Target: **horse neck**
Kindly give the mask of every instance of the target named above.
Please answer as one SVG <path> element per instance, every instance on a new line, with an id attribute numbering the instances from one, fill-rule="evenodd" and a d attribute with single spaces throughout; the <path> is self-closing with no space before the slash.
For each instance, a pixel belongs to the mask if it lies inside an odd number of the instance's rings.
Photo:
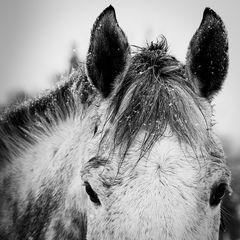
<path id="1" fill-rule="evenodd" d="M 24 140 L 19 138 L 17 141 L 22 143 L 22 150 L 10 159 L 10 163 L 5 164 L 1 171 L 4 174 L 0 174 L 0 184 L 8 175 L 14 175 L 14 178 L 18 187 L 18 194 L 21 199 L 25 199 L 29 192 L 36 193 L 44 186 L 46 186 L 56 190 L 62 188 L 73 193 L 79 192 L 82 184 L 80 175 L 80 171 L 87 151 L 86 147 L 89 137 L 89 129 L 86 127 L 89 121 L 89 116 L 88 112 L 91 107 L 87 106 L 89 102 L 83 103 L 77 99 L 80 96 L 75 96 L 79 105 L 78 105 L 73 112 L 66 117 L 59 119 L 51 125 L 43 124 L 40 117 L 39 121 L 35 121 L 36 128 L 33 126 L 34 132 L 26 132 L 35 140 L 30 143 L 25 143 Z M 35 131 L 39 127 L 36 125 L 40 125 L 41 132 Z M 77 192 L 72 190 L 76 188 L 80 188 Z M 16 181 L 21 178 L 21 183 Z M 76 91 L 75 95 L 79 94 Z"/>

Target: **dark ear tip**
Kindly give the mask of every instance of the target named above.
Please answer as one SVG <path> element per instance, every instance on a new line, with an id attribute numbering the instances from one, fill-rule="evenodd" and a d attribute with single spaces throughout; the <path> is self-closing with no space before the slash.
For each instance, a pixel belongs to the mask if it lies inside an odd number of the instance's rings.
<path id="1" fill-rule="evenodd" d="M 213 19 L 221 20 L 220 16 L 213 10 L 209 7 L 206 7 L 203 13 L 203 20 L 207 18 L 208 17 L 215 18 Z"/>
<path id="2" fill-rule="evenodd" d="M 91 34 L 91 38 L 92 38 L 94 33 L 100 24 L 105 22 L 106 21 L 110 22 L 111 23 L 117 23 L 117 21 L 115 11 L 112 5 L 109 5 L 108 7 L 103 10 L 96 20 L 93 26 L 93 28 Z"/>
<path id="3" fill-rule="evenodd" d="M 206 7 L 204 11 L 204 15 L 213 14 L 211 13 L 215 14 L 215 13 L 210 7 Z"/>
<path id="4" fill-rule="evenodd" d="M 110 11 L 115 11 L 114 7 L 110 4 L 105 10 Z"/>
<path id="5" fill-rule="evenodd" d="M 115 10 L 113 6 L 111 5 L 108 6 L 108 7 L 104 9 L 102 13 L 101 13 L 99 17 L 100 19 L 105 16 L 108 15 L 114 14 L 113 15 L 115 18 Z"/>

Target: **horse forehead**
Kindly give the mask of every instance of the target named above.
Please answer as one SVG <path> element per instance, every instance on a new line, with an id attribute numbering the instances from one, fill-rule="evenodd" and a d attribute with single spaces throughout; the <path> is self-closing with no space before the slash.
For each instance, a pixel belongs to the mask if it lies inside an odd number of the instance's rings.
<path id="1" fill-rule="evenodd" d="M 163 137 L 154 144 L 151 150 L 140 159 L 139 158 L 139 149 L 141 145 L 141 139 L 130 149 L 125 159 L 121 163 L 119 169 L 119 162 L 115 160 L 107 162 L 111 165 L 110 169 L 115 169 L 114 173 L 118 173 L 119 181 L 120 185 L 133 187 L 137 185 L 146 186 L 147 189 L 151 185 L 165 188 L 167 186 L 173 189 L 178 189 L 183 192 L 196 192 L 205 201 L 206 197 L 211 185 L 220 179 L 228 179 L 228 170 L 224 160 L 224 156 L 215 157 L 210 154 L 203 144 L 202 146 L 193 146 L 186 143 L 180 142 L 177 136 L 172 135 L 167 137 Z M 213 142 L 213 147 L 219 148 Z"/>
<path id="2" fill-rule="evenodd" d="M 121 172 L 123 173 L 123 177 L 128 174 L 132 176 L 126 178 L 129 182 L 137 180 L 141 181 L 141 179 L 146 180 L 149 176 L 151 179 L 155 179 L 164 180 L 168 185 L 170 182 L 174 185 L 179 184 L 185 182 L 186 184 L 189 183 L 199 182 L 201 179 L 211 177 L 211 161 L 209 159 L 207 151 L 205 156 L 203 151 L 195 149 L 188 144 L 180 143 L 175 135 L 170 137 L 164 137 L 155 143 L 151 150 L 142 158 L 136 163 L 137 159 L 138 159 L 137 154 L 139 146 L 136 144 L 130 151 L 127 159 L 125 159 L 121 167 Z"/>
<path id="3" fill-rule="evenodd" d="M 191 155 L 192 158 L 193 154 L 193 148 L 187 144 L 181 143 L 181 145 L 177 138 L 178 137 L 172 136 L 170 137 L 165 137 L 156 142 L 156 143 L 153 147 L 149 155 L 149 159 L 155 161 L 159 163 L 170 162 L 173 160 L 178 160 L 183 158 L 187 161 Z"/>
<path id="4" fill-rule="evenodd" d="M 142 167 L 144 166 L 149 169 L 154 168 L 158 171 L 164 173 L 170 170 L 176 174 L 179 170 L 184 169 L 199 169 L 200 167 L 199 161 L 196 160 L 198 153 L 188 144 L 180 143 L 175 135 L 170 137 L 165 137 L 156 142 L 153 147 L 149 153 L 142 162 Z"/>

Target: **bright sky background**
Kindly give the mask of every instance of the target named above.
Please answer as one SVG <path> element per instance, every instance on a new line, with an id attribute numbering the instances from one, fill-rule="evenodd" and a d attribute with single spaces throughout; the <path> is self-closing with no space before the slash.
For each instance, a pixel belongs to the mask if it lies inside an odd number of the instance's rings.
<path id="1" fill-rule="evenodd" d="M 57 73 L 68 69 L 68 63 L 71 53 L 72 43 L 76 44 L 81 59 L 85 59 L 92 25 L 97 17 L 105 7 L 111 4 L 115 7 L 119 24 L 125 32 L 131 44 L 143 46 L 146 41 L 155 40 L 160 34 L 164 34 L 168 40 L 171 53 L 176 56 L 179 60 L 184 61 L 189 41 L 200 23 L 204 8 L 208 6 L 214 9 L 224 21 L 229 34 L 230 48 L 230 69 L 223 90 L 215 99 L 216 107 L 215 106 L 217 124 L 216 128 L 221 135 L 227 137 L 234 147 L 240 149 L 240 81 L 239 52 L 240 34 L 239 30 L 240 16 L 240 2 L 235 0 L 204 0 L 200 1 L 188 0 L 150 0 L 146 1 L 136 0 L 114 0 L 110 1 L 100 0 L 24 0 L 0 0 L 0 70 L 1 74 L 0 85 L 0 103 L 10 92 L 21 89 L 32 92 L 47 88 L 53 76 Z"/>

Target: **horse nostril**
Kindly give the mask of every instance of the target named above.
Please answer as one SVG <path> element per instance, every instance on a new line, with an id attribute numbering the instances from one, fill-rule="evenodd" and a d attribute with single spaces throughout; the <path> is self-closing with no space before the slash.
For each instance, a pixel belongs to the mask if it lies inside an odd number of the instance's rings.
<path id="1" fill-rule="evenodd" d="M 84 182 L 86 192 L 89 196 L 90 199 L 95 205 L 100 206 L 101 204 L 101 203 L 96 192 L 94 191 L 89 183 L 90 182 Z"/>

